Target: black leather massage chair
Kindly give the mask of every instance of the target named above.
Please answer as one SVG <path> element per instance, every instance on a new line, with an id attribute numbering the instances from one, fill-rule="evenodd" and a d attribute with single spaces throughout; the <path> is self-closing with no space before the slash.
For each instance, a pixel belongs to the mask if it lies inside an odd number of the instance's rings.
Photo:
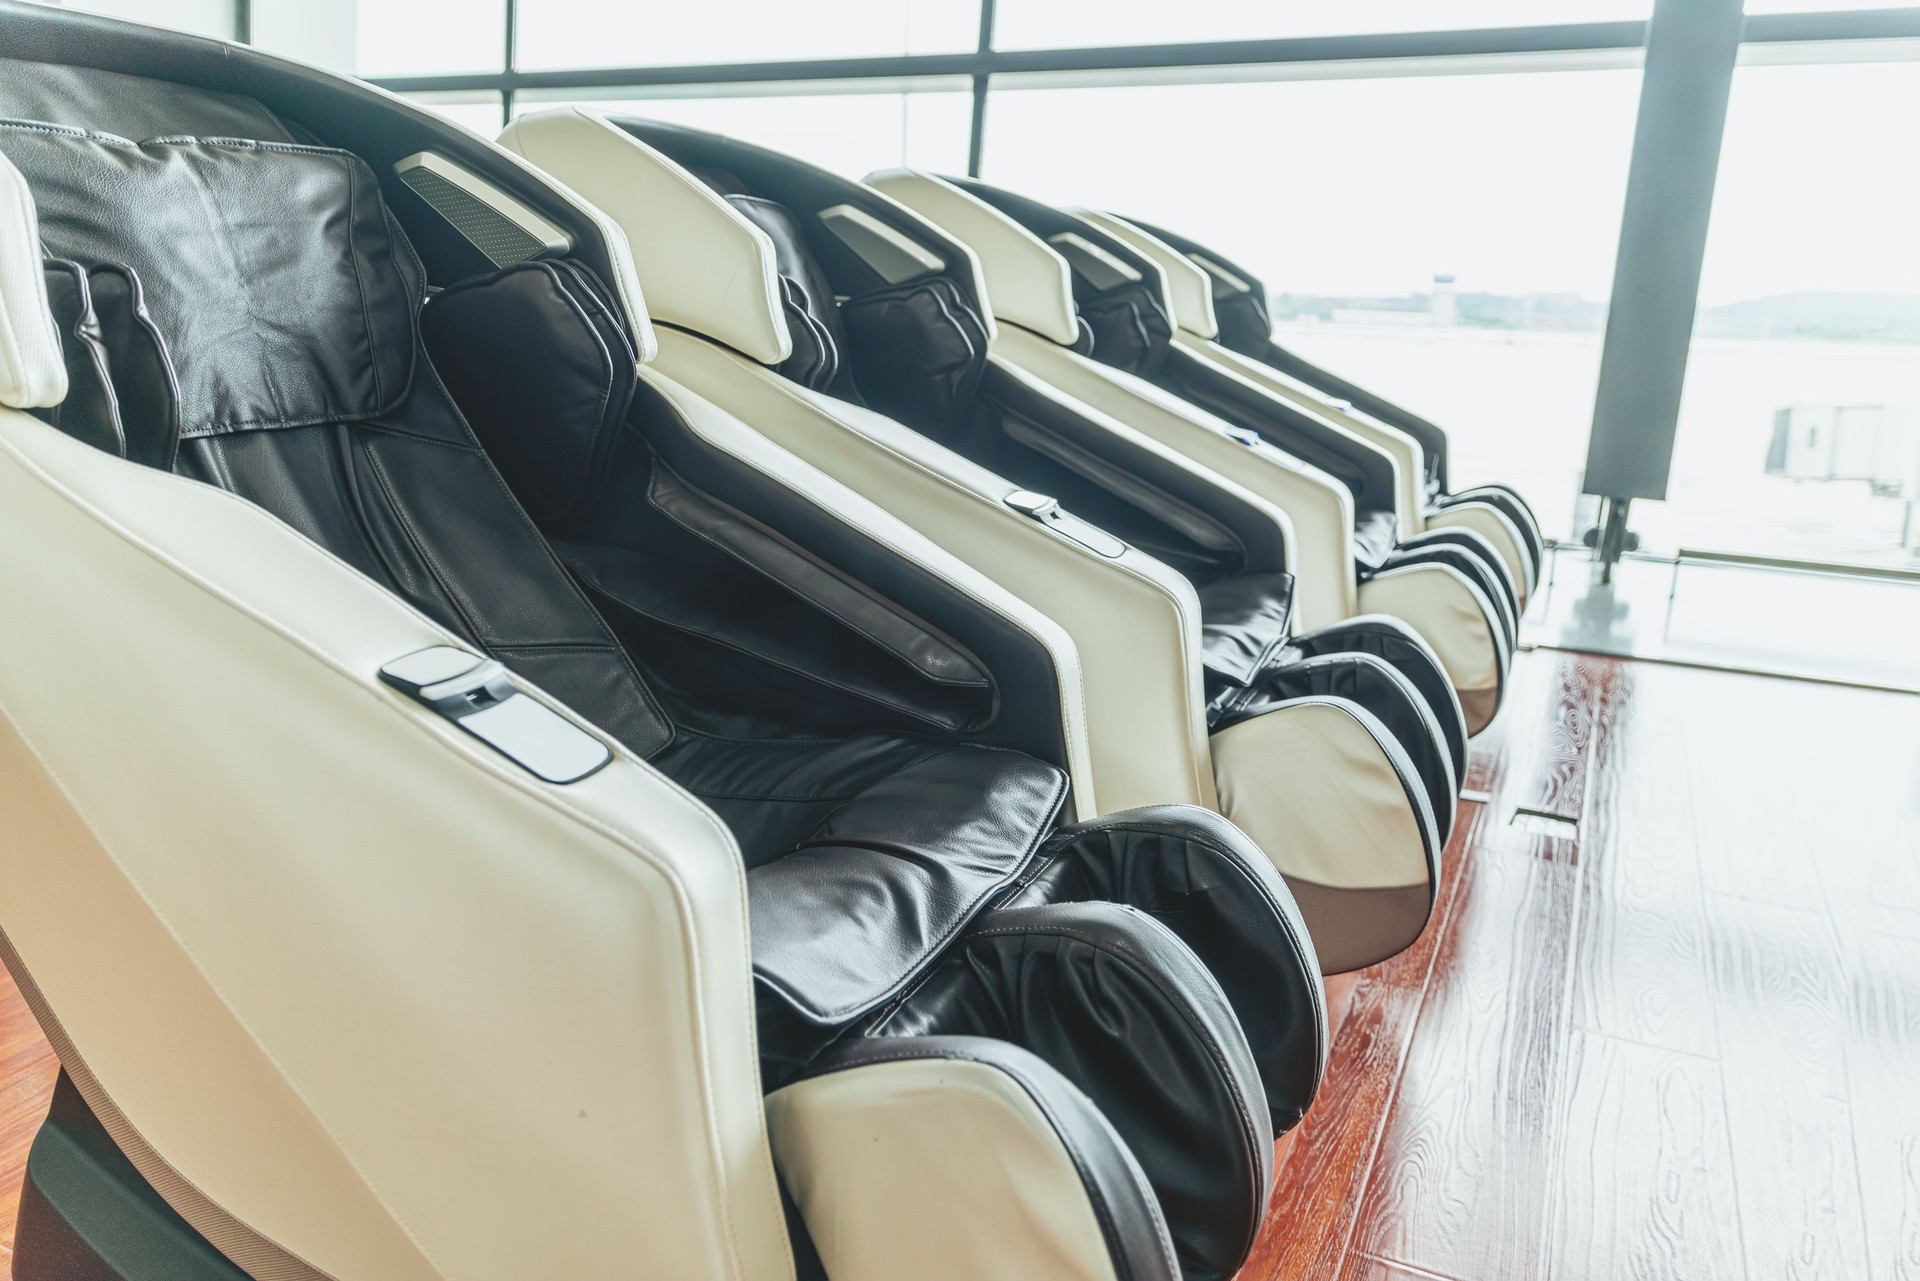
<path id="1" fill-rule="evenodd" d="M 1477 531 L 1448 527 L 1409 535 L 1399 527 L 1397 465 L 1394 456 L 1328 414 L 1313 414 L 1241 372 L 1239 358 L 1212 347 L 1189 316 L 1199 291 L 1174 292 L 1175 272 L 1192 284 L 1193 266 L 1170 248 L 1156 258 L 1145 235 L 1113 215 L 1059 209 L 974 179 L 945 179 L 998 210 L 1050 244 L 1070 264 L 1076 308 L 1088 328 L 1089 352 L 1101 363 L 1144 378 L 1243 430 L 1253 431 L 1278 450 L 1346 486 L 1352 501 L 1355 522 L 1349 539 L 1356 570 L 1362 581 L 1393 567 L 1423 563 L 1448 564 L 1466 577 L 1494 607 L 1510 651 L 1516 641 L 1520 595 L 1495 547 Z"/>
<path id="2" fill-rule="evenodd" d="M 1095 801 L 1074 645 L 1048 618 L 669 377 L 644 368 L 655 342 L 619 228 L 512 156 L 373 88 L 232 45 L 35 6 L 0 2 L 0 866 L 0 953 L 61 1058 L 61 1083 L 30 1160 L 12 1263 L 16 1281 L 366 1277 L 419 1278 L 1225 1278 L 1237 1269 L 1261 1223 L 1274 1139 L 1312 1100 L 1327 1046 L 1317 960 L 1284 882 L 1230 822 L 1187 805 L 1107 812 Z"/>
<path id="3" fill-rule="evenodd" d="M 1326 416 L 1394 455 L 1404 473 L 1403 497 L 1397 505 L 1401 529 L 1408 534 L 1453 527 L 1471 528 L 1493 543 L 1521 590 L 1522 605 L 1537 583 L 1544 556 L 1544 541 L 1535 515 L 1523 497 L 1509 486 L 1491 482 L 1459 490 L 1450 489 L 1448 436 L 1444 429 L 1414 412 L 1309 361 L 1274 341 L 1265 285 L 1243 267 L 1211 249 L 1169 231 L 1135 220 L 1120 220 L 1139 234 L 1181 256 L 1205 277 L 1213 334 L 1206 335 L 1208 309 L 1195 306 L 1196 336 L 1211 339 L 1210 351 L 1238 355 L 1236 365 L 1313 416 Z M 1176 271 L 1168 267 L 1169 283 L 1175 283 Z"/>
<path id="4" fill-rule="evenodd" d="M 700 131 L 565 107 L 518 117 L 501 138 L 625 226 L 662 347 L 654 365 L 945 546 L 1067 629 L 1081 657 L 1095 785 L 1107 806 L 1189 802 L 1216 808 L 1252 837 L 1288 879 L 1328 972 L 1368 965 L 1411 944 L 1429 919 L 1440 854 L 1451 826 L 1466 735 L 1443 668 L 1416 634 L 1392 618 L 1360 618 L 1294 637 L 1285 517 L 1186 460 L 1067 401 L 988 355 L 989 306 L 966 248 L 875 191 L 781 154 Z"/>
<path id="5" fill-rule="evenodd" d="M 1344 436 L 1338 454 L 1330 448 L 1335 432 L 1302 430 L 1303 418 L 1258 385 L 1180 348 L 1164 302 L 1165 282 L 1157 267 L 1086 220 L 972 183 L 906 170 L 869 175 L 866 181 L 932 220 L 976 252 L 1000 321 L 994 348 L 1003 358 L 1059 391 L 1126 424 L 1265 499 L 1289 517 L 1296 547 L 1295 614 L 1307 628 L 1363 612 L 1391 615 L 1411 625 L 1437 653 L 1454 687 L 1471 734 L 1491 723 L 1504 695 L 1515 621 L 1490 550 L 1459 546 L 1476 536 L 1448 533 L 1403 547 L 1389 502 L 1393 492 L 1391 459 L 1356 438 Z M 1342 471 L 1339 475 L 1291 451 L 1303 448 Z"/>

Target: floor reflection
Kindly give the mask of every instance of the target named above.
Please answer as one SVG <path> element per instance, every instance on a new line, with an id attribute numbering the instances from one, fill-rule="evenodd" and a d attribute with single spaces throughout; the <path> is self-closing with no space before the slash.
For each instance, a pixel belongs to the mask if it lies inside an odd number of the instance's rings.
<path id="1" fill-rule="evenodd" d="M 1599 581 L 1587 548 L 1565 546 L 1549 549 L 1545 578 L 1522 626 L 1522 642 L 1529 645 L 1920 691 L 1920 581 L 1910 583 L 1823 573 L 1631 557 L 1621 562 L 1609 583 Z"/>

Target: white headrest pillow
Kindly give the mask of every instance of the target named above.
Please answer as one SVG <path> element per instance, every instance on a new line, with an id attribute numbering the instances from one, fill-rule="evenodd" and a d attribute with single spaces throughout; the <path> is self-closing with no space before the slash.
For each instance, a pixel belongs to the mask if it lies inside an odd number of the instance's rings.
<path id="1" fill-rule="evenodd" d="M 60 341 L 47 297 L 34 201 L 26 181 L 4 154 L 0 154 L 0 404 L 19 409 L 57 406 L 66 396 L 68 384 Z"/>

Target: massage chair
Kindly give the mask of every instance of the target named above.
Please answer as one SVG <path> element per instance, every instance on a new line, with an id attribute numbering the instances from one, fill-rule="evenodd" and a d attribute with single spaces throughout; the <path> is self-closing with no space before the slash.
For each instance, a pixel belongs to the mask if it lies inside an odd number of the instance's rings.
<path id="1" fill-rule="evenodd" d="M 284 1278 L 1224 1278 L 1238 1268 L 1262 1219 L 1275 1132 L 1296 1122 L 1319 1084 L 1327 1036 L 1317 959 L 1284 881 L 1231 823 L 1189 805 L 1115 811 L 1097 799 L 1075 646 L 1050 618 L 657 368 L 654 335 L 619 227 L 508 153 L 372 87 L 229 44 L 32 5 L 0 3 L 0 954 L 59 1057 L 62 1075 L 29 1160 L 12 1263 L 16 1281 Z"/>
<path id="2" fill-rule="evenodd" d="M 1072 270 L 1077 310 L 1088 323 L 1093 355 L 1102 363 L 1142 376 L 1243 430 L 1251 430 L 1295 460 L 1312 467 L 1348 488 L 1356 520 L 1350 540 L 1358 570 L 1365 577 L 1390 566 L 1444 562 L 1466 575 L 1494 606 L 1510 651 L 1516 643 L 1520 598 L 1514 579 L 1492 544 L 1477 532 L 1455 527 L 1408 535 L 1400 528 L 1397 508 L 1402 487 L 1395 457 L 1327 413 L 1311 413 L 1240 371 L 1244 359 L 1200 339 L 1192 312 L 1204 317 L 1207 303 L 1195 285 L 1196 269 L 1185 258 L 1117 218 L 1090 211 L 1060 210 L 974 180 L 953 180 L 1044 239 L 1067 259 Z M 1184 288 L 1173 287 L 1176 271 Z"/>
<path id="3" fill-rule="evenodd" d="M 1252 837 L 1289 881 L 1328 973 L 1369 965 L 1408 946 L 1424 929 L 1455 804 L 1466 736 L 1443 669 L 1419 637 L 1391 618 L 1357 619 L 1301 636 L 1289 636 L 1288 525 L 1270 506 L 1068 400 L 988 355 L 989 305 L 967 250 L 917 216 L 867 188 L 775 152 L 700 131 L 569 107 L 518 117 L 501 138 L 625 227 L 662 344 L 655 366 L 880 505 L 1060 623 L 1081 655 L 1095 782 L 1107 805 L 1189 802 L 1216 808 Z"/>
<path id="4" fill-rule="evenodd" d="M 1100 411 L 1262 497 L 1289 517 L 1295 541 L 1295 614 L 1310 629 L 1362 614 L 1385 614 L 1408 623 L 1436 652 L 1460 702 L 1470 734 L 1490 724 L 1504 695 L 1515 626 L 1489 552 L 1483 555 L 1451 538 L 1443 545 L 1400 546 L 1393 513 L 1381 505 L 1392 496 L 1392 460 L 1351 439 L 1370 456 L 1369 466 L 1335 476 L 1318 463 L 1333 461 L 1324 451 L 1307 462 L 1273 442 L 1288 407 L 1256 384 L 1188 359 L 1173 347 L 1160 270 L 1085 220 L 970 182 L 899 170 L 871 175 L 865 181 L 922 214 L 976 252 L 999 318 L 994 349 L 1011 363 L 1064 394 Z M 1043 236 L 1005 211 L 1003 203 L 1044 229 Z"/>
<path id="5" fill-rule="evenodd" d="M 1396 510 L 1403 533 L 1417 534 L 1432 529 L 1459 527 L 1475 530 L 1494 545 L 1520 590 L 1522 607 L 1539 580 L 1545 543 L 1533 512 L 1522 496 L 1508 486 L 1490 483 L 1456 491 L 1449 488 L 1447 432 L 1427 419 L 1306 360 L 1274 341 L 1265 286 L 1251 273 L 1211 249 L 1156 226 L 1114 218 L 1109 225 L 1145 248 L 1157 248 L 1176 300 L 1186 287 L 1191 303 L 1179 305 L 1181 329 L 1208 352 L 1290 400 L 1304 412 L 1343 427 L 1393 455 L 1401 478 Z M 1176 254 L 1201 272 L 1208 287 L 1204 305 L 1191 279 L 1183 286 L 1180 271 L 1165 260 Z"/>

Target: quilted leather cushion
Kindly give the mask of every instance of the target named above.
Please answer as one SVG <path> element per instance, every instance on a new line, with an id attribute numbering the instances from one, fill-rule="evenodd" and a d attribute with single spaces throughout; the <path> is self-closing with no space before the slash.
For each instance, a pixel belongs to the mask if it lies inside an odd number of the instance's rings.
<path id="1" fill-rule="evenodd" d="M 875 734 L 840 740 L 745 741 L 708 737 L 683 728 L 676 742 L 652 762 L 718 812 L 735 834 L 746 861 L 762 1056 L 776 1062 L 803 1063 L 849 1021 L 880 1005 L 946 947 L 979 911 L 1017 878 L 1053 826 L 1067 788 L 1062 771 L 1012 751 Z"/>
<path id="2" fill-rule="evenodd" d="M 161 138 L 138 142 L 108 134 L 46 125 L 0 122 L 0 147 L 29 180 L 42 213 L 41 232 L 49 253 L 87 265 L 122 262 L 144 283 L 146 305 L 172 349 L 195 354 L 178 368 L 182 438 L 375 418 L 399 406 L 410 389 L 415 353 L 414 318 L 422 291 L 421 272 L 388 220 L 375 177 L 363 160 L 335 149 L 223 139 Z"/>

